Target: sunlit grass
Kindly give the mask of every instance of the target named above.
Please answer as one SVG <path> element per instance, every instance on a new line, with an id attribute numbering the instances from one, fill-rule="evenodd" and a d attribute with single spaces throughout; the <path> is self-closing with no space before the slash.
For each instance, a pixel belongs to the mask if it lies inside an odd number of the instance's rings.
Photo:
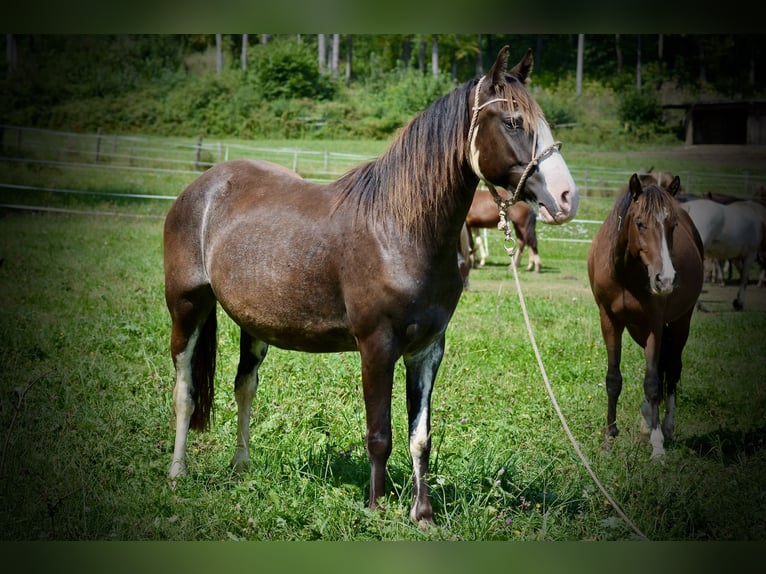
<path id="1" fill-rule="evenodd" d="M 261 383 L 253 410 L 251 469 L 239 480 L 227 469 L 236 437 L 232 384 L 237 358 L 237 328 L 221 313 L 215 418 L 211 432 L 189 436 L 189 476 L 172 491 L 165 478 L 172 451 L 172 364 L 168 349 L 169 319 L 164 305 L 160 219 L 13 214 L 0 219 L 0 395 L 2 528 L 4 539 L 297 540 L 531 540 L 628 539 L 634 535 L 605 503 L 574 454 L 553 411 L 532 352 L 498 232 L 493 232 L 489 266 L 472 272 L 470 289 L 463 295 L 447 334 L 447 351 L 433 394 L 432 484 L 437 527 L 425 532 L 410 523 L 411 472 L 407 447 L 403 368 L 397 368 L 393 399 L 394 449 L 389 465 L 385 512 L 371 514 L 365 509 L 369 469 L 364 448 L 364 417 L 358 354 L 312 355 L 271 349 L 261 372 Z M 520 273 L 524 294 L 545 367 L 569 424 L 604 484 L 643 531 L 653 539 L 763 539 L 766 534 L 764 388 L 761 384 L 766 303 L 765 292 L 750 285 L 746 312 L 731 311 L 732 288 L 709 288 L 704 296 L 714 312 L 694 315 L 678 400 L 677 437 L 663 465 L 652 464 L 638 438 L 638 407 L 642 398 L 643 357 L 627 336 L 622 359 L 625 384 L 618 411 L 622 431 L 610 453 L 599 450 L 607 400 L 602 382 L 607 365 L 596 312 L 583 267 L 587 244 L 542 242 L 543 273 Z"/>

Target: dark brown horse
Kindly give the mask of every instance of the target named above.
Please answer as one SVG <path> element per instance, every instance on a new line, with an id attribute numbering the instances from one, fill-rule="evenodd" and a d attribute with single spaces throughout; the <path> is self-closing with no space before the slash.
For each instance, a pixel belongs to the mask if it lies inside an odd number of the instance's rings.
<path id="1" fill-rule="evenodd" d="M 529 247 L 530 252 L 527 270 L 540 271 L 541 262 L 537 247 L 536 224 L 537 217 L 535 213 L 526 202 L 519 202 L 508 206 L 506 218 L 512 223 L 516 239 L 515 264 L 519 266 L 524 248 Z M 475 193 L 474 198 L 466 218 L 466 225 L 477 247 L 479 258 L 476 264 L 479 268 L 484 266 L 488 253 L 488 247 L 480 235 L 481 230 L 492 228 L 497 229 L 500 220 L 498 206 L 495 200 L 489 191 L 479 188 Z M 500 192 L 502 198 L 507 200 L 507 195 Z"/>
<path id="2" fill-rule="evenodd" d="M 172 481 L 184 473 L 188 430 L 208 427 L 213 394 L 217 302 L 241 328 L 240 357 L 234 386 L 238 413 L 237 445 L 231 464 L 238 471 L 249 465 L 249 414 L 258 383 L 258 370 L 270 346 L 309 352 L 360 352 L 366 423 L 366 445 L 371 468 L 369 506 L 374 509 L 385 492 L 385 467 L 392 449 L 391 400 L 395 363 L 402 357 L 406 368 L 406 390 L 414 489 L 411 520 L 432 522 L 433 514 L 427 480 L 430 450 L 430 401 L 434 380 L 444 352 L 445 332 L 464 286 L 456 262 L 456 245 L 479 179 L 506 188 L 520 183 L 527 165 L 536 166 L 520 192 L 520 199 L 538 203 L 543 221 L 560 224 L 575 216 L 579 194 L 539 107 L 524 86 L 532 65 L 531 50 L 506 74 L 508 48 L 504 46 L 487 76 L 463 84 L 431 105 L 404 128 L 381 157 L 357 167 L 327 186 L 309 182 L 264 161 L 232 160 L 212 167 L 182 191 L 167 215 L 164 233 L 165 294 L 172 321 L 171 350 L 176 372 L 174 399 L 176 438 L 169 476 Z"/>
<path id="3" fill-rule="evenodd" d="M 673 197 L 680 187 L 679 177 L 674 178 L 667 191 L 654 184 L 643 186 L 635 173 L 627 190 L 617 200 L 612 210 L 596 234 L 589 250 L 587 264 L 590 285 L 600 312 L 601 328 L 607 351 L 608 362 L 606 384 L 608 400 L 606 433 L 607 441 L 617 436 L 616 409 L 622 386 L 622 376 L 620 371 L 622 334 L 626 327 L 634 341 L 644 349 L 646 366 L 644 382 L 645 400 L 642 405 L 642 435 L 651 442 L 653 459 L 664 455 L 664 441 L 672 439 L 674 432 L 675 395 L 682 368 L 682 352 L 687 341 L 692 314 L 702 287 L 703 273 L 703 249 L 700 237 L 690 218 Z M 666 405 L 666 413 L 660 429 L 659 406 L 664 397 Z"/>

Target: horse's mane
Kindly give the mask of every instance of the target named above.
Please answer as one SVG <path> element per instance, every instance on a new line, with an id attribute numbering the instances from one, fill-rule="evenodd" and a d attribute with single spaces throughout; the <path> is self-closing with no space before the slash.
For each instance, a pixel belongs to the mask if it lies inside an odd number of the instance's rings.
<path id="1" fill-rule="evenodd" d="M 452 213 L 459 198 L 451 191 L 464 189 L 466 185 L 463 172 L 472 102 L 467 101 L 471 90 L 478 82 L 474 79 L 456 88 L 439 99 L 409 122 L 400 132 L 382 156 L 353 168 L 337 181 L 338 193 L 335 208 L 348 202 L 356 202 L 356 214 L 372 222 L 388 218 L 400 231 L 420 235 L 431 233 L 447 214 Z M 542 113 L 534 100 L 517 79 L 507 75 L 507 83 L 497 96 L 507 98 L 511 107 L 518 107 L 523 116 L 525 129 L 535 128 L 532 118 L 542 117 Z"/>
<path id="2" fill-rule="evenodd" d="M 611 251 L 611 260 L 615 262 L 623 259 L 625 255 L 624 251 L 627 241 L 628 214 L 630 211 L 630 219 L 637 217 L 647 220 L 666 209 L 671 219 L 676 217 L 676 205 L 671 195 L 663 189 L 655 185 L 646 185 L 637 199 L 633 201 L 630 189 L 625 189 L 615 202 L 613 207 L 606 219 L 604 224 L 608 232 L 608 241 Z"/>

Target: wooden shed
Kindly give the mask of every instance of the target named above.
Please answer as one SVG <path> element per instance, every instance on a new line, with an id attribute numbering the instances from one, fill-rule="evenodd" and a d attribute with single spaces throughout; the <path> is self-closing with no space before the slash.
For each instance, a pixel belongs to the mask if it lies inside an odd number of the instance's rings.
<path id="1" fill-rule="evenodd" d="M 757 145 L 766 145 L 766 100 L 750 100 L 749 101 L 705 102 L 667 106 L 667 108 L 686 108 L 685 125 L 685 141 L 686 145 L 711 144 Z"/>

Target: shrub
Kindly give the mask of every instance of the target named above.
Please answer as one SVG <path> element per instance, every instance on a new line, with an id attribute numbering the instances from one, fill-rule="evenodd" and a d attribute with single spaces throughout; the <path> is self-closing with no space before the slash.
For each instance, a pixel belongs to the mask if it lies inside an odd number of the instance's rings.
<path id="1" fill-rule="evenodd" d="M 265 49 L 253 50 L 248 65 L 247 81 L 253 83 L 264 99 L 273 100 L 295 98 L 311 98 L 323 100 L 331 98 L 335 92 L 335 83 L 328 77 L 319 74 L 314 52 L 305 45 L 292 38 L 276 39 Z"/>
<path id="2" fill-rule="evenodd" d="M 642 128 L 654 128 L 659 127 L 662 123 L 662 109 L 656 93 L 648 91 L 627 91 L 620 95 L 618 105 L 618 116 L 620 120 L 627 129 L 634 131 Z"/>

